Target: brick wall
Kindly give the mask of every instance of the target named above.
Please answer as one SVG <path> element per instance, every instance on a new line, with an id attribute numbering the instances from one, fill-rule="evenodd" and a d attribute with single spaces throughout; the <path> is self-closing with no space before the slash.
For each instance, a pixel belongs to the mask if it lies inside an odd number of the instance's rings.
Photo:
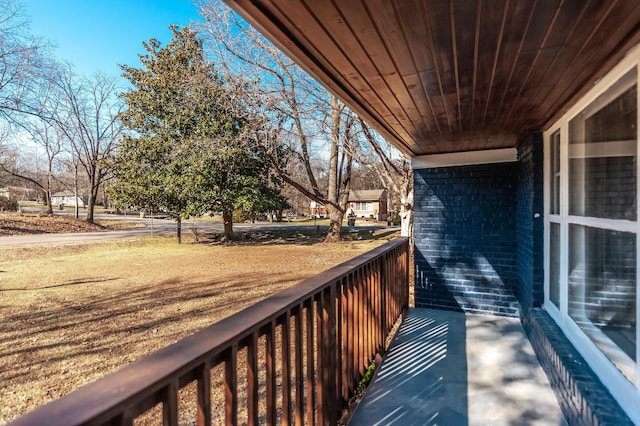
<path id="1" fill-rule="evenodd" d="M 633 424 L 616 401 L 588 365 L 584 359 L 570 343 L 560 329 L 544 310 L 535 308 L 527 311 L 523 319 L 523 324 L 531 343 L 555 393 L 568 424 L 573 425 L 603 425 L 620 426 Z"/>
<path id="2" fill-rule="evenodd" d="M 543 146 L 541 134 L 533 134 L 518 144 L 518 162 L 414 170 L 415 301 L 417 307 L 424 307 L 503 315 L 519 315 L 535 351 L 556 395 L 569 424 L 610 425 L 628 425 L 632 423 L 592 370 L 545 311 L 540 308 L 544 300 L 543 191 Z"/>
<path id="3" fill-rule="evenodd" d="M 518 174 L 518 164 L 510 163 L 419 169 L 414 171 L 414 197 L 415 207 L 414 226 L 416 279 L 415 286 L 415 306 L 514 316 L 519 312 L 518 302 L 514 295 L 516 280 L 516 205 Z"/>
<path id="4" fill-rule="evenodd" d="M 517 203 L 516 232 L 517 243 L 516 250 L 517 276 L 516 295 L 523 309 L 542 306 L 544 299 L 543 250 L 543 227 L 544 223 L 543 196 L 543 134 L 537 133 L 529 136 L 518 144 L 518 169 L 519 173 Z"/>

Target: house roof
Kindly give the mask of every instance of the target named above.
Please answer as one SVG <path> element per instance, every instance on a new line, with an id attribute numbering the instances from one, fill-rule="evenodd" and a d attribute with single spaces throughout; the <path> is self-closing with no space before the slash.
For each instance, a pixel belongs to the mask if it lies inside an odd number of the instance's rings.
<path id="1" fill-rule="evenodd" d="M 510 0 L 414 0 L 398 1 L 376 0 L 339 1 L 272 0 L 226 0 L 229 4 L 322 83 L 364 117 L 383 135 L 409 156 L 440 153 L 514 147 L 518 140 L 530 132 L 543 130 L 548 127 L 635 45 L 640 42 L 640 2 L 636 0 L 587 1 L 575 0 L 516 1 Z"/>
<path id="2" fill-rule="evenodd" d="M 386 199 L 386 189 L 375 189 L 373 190 L 351 190 L 349 193 L 349 202 L 366 201 L 377 201 L 382 199 Z"/>
<path id="3" fill-rule="evenodd" d="M 75 196 L 74 192 L 68 191 L 60 191 L 62 192 L 57 192 L 52 194 L 52 197 L 73 197 Z M 80 198 L 80 195 L 77 196 Z"/>

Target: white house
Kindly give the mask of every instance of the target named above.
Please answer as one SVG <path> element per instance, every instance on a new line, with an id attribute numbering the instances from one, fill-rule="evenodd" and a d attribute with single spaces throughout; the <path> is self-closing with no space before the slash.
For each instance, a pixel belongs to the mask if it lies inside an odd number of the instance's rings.
<path id="1" fill-rule="evenodd" d="M 74 193 L 67 191 L 63 191 L 52 194 L 51 199 L 52 205 L 61 205 L 74 206 L 78 205 L 80 207 L 84 207 L 85 203 L 81 197 L 76 197 Z"/>

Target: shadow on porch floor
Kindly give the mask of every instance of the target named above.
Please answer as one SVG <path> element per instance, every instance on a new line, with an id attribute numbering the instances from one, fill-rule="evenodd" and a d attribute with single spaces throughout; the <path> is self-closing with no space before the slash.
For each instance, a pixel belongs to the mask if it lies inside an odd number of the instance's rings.
<path id="1" fill-rule="evenodd" d="M 517 424 L 562 425 L 566 424 L 554 394 L 518 319 L 502 317 L 476 315 L 427 309 L 411 309 L 399 329 L 372 382 L 349 422 L 350 426 L 365 425 L 510 425 Z"/>

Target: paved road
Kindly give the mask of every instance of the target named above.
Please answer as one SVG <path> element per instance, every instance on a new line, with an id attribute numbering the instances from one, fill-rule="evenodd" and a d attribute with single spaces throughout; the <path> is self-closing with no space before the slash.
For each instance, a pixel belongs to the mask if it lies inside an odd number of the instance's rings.
<path id="1" fill-rule="evenodd" d="M 18 246 L 39 244 L 85 242 L 102 240 L 157 236 L 174 236 L 176 231 L 176 222 L 172 220 L 143 218 L 132 216 L 97 214 L 96 218 L 133 221 L 143 223 L 145 227 L 114 231 L 90 232 L 62 234 L 40 234 L 13 236 L 0 236 L 0 247 Z M 287 224 L 251 223 L 234 224 L 234 232 L 281 229 L 285 226 L 289 229 L 311 230 L 315 227 L 307 225 L 298 226 Z M 195 222 L 196 228 L 201 232 L 211 233 L 216 232 L 223 233 L 223 223 Z M 182 235 L 189 233 L 194 222 L 188 221 L 182 223 Z M 357 229 L 376 229 L 387 228 L 383 226 L 372 226 L 362 227 Z M 393 230 L 400 228 L 389 228 Z"/>

